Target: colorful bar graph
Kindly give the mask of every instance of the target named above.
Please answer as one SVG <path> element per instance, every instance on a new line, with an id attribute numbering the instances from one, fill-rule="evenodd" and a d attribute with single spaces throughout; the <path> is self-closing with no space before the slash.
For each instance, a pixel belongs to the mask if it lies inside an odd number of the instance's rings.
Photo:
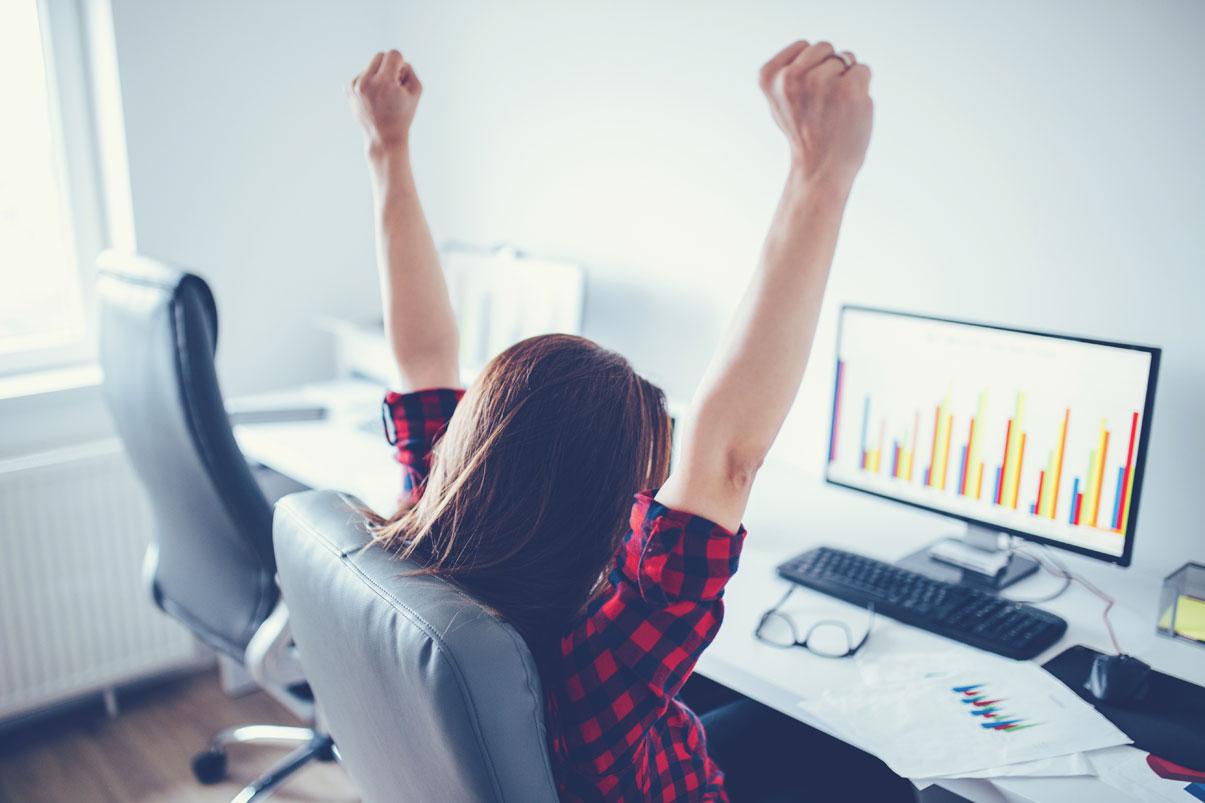
<path id="1" fill-rule="evenodd" d="M 1114 530 L 1118 530 L 1118 524 L 1121 508 L 1121 502 L 1123 494 L 1125 481 L 1125 467 L 1118 468 L 1116 492 L 1114 503 L 1113 512 L 1110 518 L 1111 525 Z"/>
<path id="2" fill-rule="evenodd" d="M 921 447 L 922 411 L 911 409 L 903 420 L 880 411 L 871 395 L 863 396 L 858 463 L 862 471 L 890 481 L 960 498 L 962 506 L 974 501 L 996 507 L 1003 516 L 1032 516 L 1113 533 L 1126 533 L 1132 501 L 1140 412 L 1130 414 L 1130 435 L 1123 459 L 1115 442 L 1121 422 L 1101 419 L 1085 443 L 1085 431 L 1070 432 L 1071 407 L 1063 407 L 1056 421 L 1027 422 L 1027 393 L 1018 391 L 1009 419 L 987 407 L 987 390 L 979 392 L 974 414 L 958 421 L 961 436 L 956 447 L 954 441 L 955 419 L 968 400 L 951 390 L 932 409 L 932 431 L 923 433 L 929 438 L 929 462 L 915 473 L 917 452 Z M 838 464 L 843 413 L 849 382 L 845 360 L 837 360 L 832 398 L 834 421 L 828 446 L 828 462 Z M 1081 473 L 1073 477 L 1069 494 L 1061 484 L 1066 463 L 1080 460 Z M 843 424 L 848 431 L 854 424 L 853 420 Z M 846 447 L 846 459 L 852 458 L 852 450 Z"/>
<path id="3" fill-rule="evenodd" d="M 972 457 L 971 450 L 974 443 L 975 425 L 976 420 L 973 416 L 970 420 L 967 441 L 962 450 L 962 456 L 960 469 L 959 488 L 959 495 L 966 496 L 967 491 L 967 485 Z"/>
<path id="4" fill-rule="evenodd" d="M 1087 510 L 1091 511 L 1092 495 L 1091 491 L 1095 486 L 1095 471 L 1097 467 L 1097 457 L 1099 453 L 1098 449 L 1094 448 L 1089 454 L 1088 459 L 1085 484 L 1082 487 L 1082 492 L 1085 496 L 1087 504 Z"/>
<path id="5" fill-rule="evenodd" d="M 1019 449 L 1016 461 L 1012 490 L 1011 508 L 1017 509 L 1020 486 L 1020 475 L 1023 464 L 1027 439 L 1027 434 L 1022 432 L 1020 440 Z"/>
<path id="6" fill-rule="evenodd" d="M 912 442 L 908 452 L 907 465 L 907 471 L 906 480 L 912 481 L 915 454 L 919 432 L 920 420 L 920 415 L 918 411 L 914 417 L 914 421 L 912 435 Z"/>
<path id="7" fill-rule="evenodd" d="M 996 505 L 1000 505 L 1004 488 L 1002 483 L 1005 467 L 1009 465 L 1009 451 L 1011 444 L 1014 419 L 1010 418 L 1007 425 L 1004 443 L 1004 456 L 1003 461 L 999 469 L 996 488 L 994 495 L 994 501 Z"/>
<path id="8" fill-rule="evenodd" d="M 1117 532 L 1125 533 L 1128 522 L 1133 482 L 1133 462 L 1139 415 L 1138 412 L 1133 412 L 1131 422 L 1131 429 L 1124 474 L 1124 488 L 1122 496 L 1121 509 L 1115 523 L 1115 528 Z"/>
<path id="9" fill-rule="evenodd" d="M 960 702 L 967 706 L 966 711 L 982 729 L 1003 733 L 1010 733 L 1042 724 L 1030 721 L 1022 717 L 1004 712 L 1005 698 L 993 697 L 984 688 L 984 684 L 977 683 L 952 687 L 951 692 L 955 694 Z"/>
<path id="10" fill-rule="evenodd" d="M 942 413 L 942 408 L 939 404 L 935 409 L 931 454 L 928 468 L 925 473 L 925 486 L 933 486 L 933 476 L 938 454 L 938 440 L 941 427 Z"/>
<path id="11" fill-rule="evenodd" d="M 968 443 L 968 451 L 967 464 L 969 473 L 970 467 L 978 466 L 978 473 L 975 485 L 977 489 L 981 488 L 982 466 L 980 459 L 980 442 L 982 438 L 983 423 L 985 419 L 985 411 L 988 395 L 986 390 L 980 390 L 976 413 L 971 422 Z M 975 498 L 979 498 L 978 491 Z"/>
<path id="12" fill-rule="evenodd" d="M 965 491 L 967 472 L 967 456 L 968 446 L 964 445 L 960 450 L 960 465 L 959 469 L 958 494 L 965 495 Z"/>
<path id="13" fill-rule="evenodd" d="M 836 458 L 840 420 L 841 401 L 844 376 L 844 362 L 837 359 L 834 389 L 832 419 L 828 459 L 831 464 Z"/>
<path id="14" fill-rule="evenodd" d="M 881 469 L 881 461 L 884 442 L 886 425 L 884 420 L 880 425 L 878 441 L 875 451 L 874 469 L 875 473 L 880 473 Z"/>
<path id="15" fill-rule="evenodd" d="M 1016 490 L 1019 482 L 1020 470 L 1020 454 L 1024 423 L 1025 394 L 1019 392 L 1016 397 L 1013 417 L 1010 421 L 1003 465 L 1002 494 L 1003 504 L 1015 508 Z"/>
<path id="16" fill-rule="evenodd" d="M 862 425 L 860 443 L 861 454 L 860 467 L 864 470 L 868 468 L 867 436 L 869 420 L 870 397 L 866 396 L 864 400 Z"/>
<path id="17" fill-rule="evenodd" d="M 1068 519 L 1068 523 L 1077 524 L 1076 517 L 1076 501 L 1080 496 L 1080 477 L 1076 477 L 1071 483 L 1071 514 Z"/>
<path id="18" fill-rule="evenodd" d="M 1091 526 L 1096 527 L 1098 519 L 1105 466 L 1107 457 L 1110 433 L 1104 428 L 1106 422 L 1102 420 L 1101 427 L 1102 436 L 1100 441 L 1098 459 L 1095 474 L 1096 483 L 1093 492 L 1093 501 L 1090 522 Z"/>
<path id="19" fill-rule="evenodd" d="M 1084 507 L 1081 518 L 1085 523 L 1091 523 L 1096 501 L 1096 491 L 1098 487 L 1098 477 L 1102 463 L 1102 448 L 1104 437 L 1104 422 L 1102 421 L 1100 429 L 1095 441 L 1096 445 L 1089 454 L 1086 476 L 1086 482 L 1083 487 L 1084 499 Z"/>
<path id="20" fill-rule="evenodd" d="M 945 421 L 943 432 L 942 465 L 940 487 L 943 491 L 946 487 L 948 473 L 950 449 L 952 436 L 953 415 L 947 415 Z"/>
<path id="21" fill-rule="evenodd" d="M 1069 427 L 1070 409 L 1065 409 L 1063 422 L 1060 428 L 1059 443 L 1056 450 L 1056 455 L 1054 463 L 1053 484 L 1051 491 L 1048 514 L 1051 519 L 1056 518 L 1058 505 L 1060 484 L 1063 467 L 1064 455 L 1067 433 Z"/>

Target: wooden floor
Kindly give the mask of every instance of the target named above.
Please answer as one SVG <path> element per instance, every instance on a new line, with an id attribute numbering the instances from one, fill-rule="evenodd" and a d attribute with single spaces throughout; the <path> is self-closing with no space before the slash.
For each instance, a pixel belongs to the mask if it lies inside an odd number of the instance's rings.
<path id="1" fill-rule="evenodd" d="M 214 733 L 228 726 L 247 723 L 296 724 L 296 720 L 262 691 L 232 700 L 221 691 L 215 671 L 121 696 L 119 717 L 110 720 L 99 705 L 0 734 L 0 802 L 15 803 L 35 801 L 148 803 L 162 801 L 186 803 L 226 803 L 248 782 L 286 753 L 285 749 L 239 745 L 229 749 L 229 781 L 202 787 L 191 777 L 190 760 Z M 311 763 L 291 778 L 270 800 L 281 803 L 359 800 L 353 786 L 338 764 Z"/>

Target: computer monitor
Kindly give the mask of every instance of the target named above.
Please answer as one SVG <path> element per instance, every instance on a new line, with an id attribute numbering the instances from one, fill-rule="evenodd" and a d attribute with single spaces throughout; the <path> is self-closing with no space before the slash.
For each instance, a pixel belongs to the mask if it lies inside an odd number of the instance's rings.
<path id="1" fill-rule="evenodd" d="M 980 535 L 1006 533 L 1127 566 L 1131 559 L 1160 355 L 1159 349 L 848 305 L 841 308 L 826 481 L 961 520 Z"/>

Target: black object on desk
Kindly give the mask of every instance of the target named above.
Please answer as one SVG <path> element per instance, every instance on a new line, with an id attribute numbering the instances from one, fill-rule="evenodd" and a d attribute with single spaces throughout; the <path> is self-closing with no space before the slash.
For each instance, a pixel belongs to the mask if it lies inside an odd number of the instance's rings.
<path id="1" fill-rule="evenodd" d="M 1055 614 L 959 584 L 934 580 L 922 574 L 851 552 L 828 547 L 817 547 L 786 561 L 777 568 L 778 574 L 788 580 L 860 606 L 873 604 L 876 611 L 902 622 L 1014 659 L 1031 659 L 1054 644 L 1066 631 L 1067 623 Z"/>
<path id="2" fill-rule="evenodd" d="M 1144 701 L 1149 690 L 1150 666 L 1133 656 L 1121 655 L 1097 655 L 1093 661 L 1088 676 L 1083 685 L 1096 701 L 1123 706 L 1135 707 Z"/>
<path id="3" fill-rule="evenodd" d="M 1147 677 L 1148 690 L 1141 698 L 1120 705 L 1098 701 L 1085 686 L 1094 662 L 1102 654 L 1079 644 L 1066 650 L 1044 664 L 1044 668 L 1083 698 L 1134 741 L 1134 746 L 1193 770 L 1205 772 L 1205 688 L 1189 682 L 1152 670 Z"/>

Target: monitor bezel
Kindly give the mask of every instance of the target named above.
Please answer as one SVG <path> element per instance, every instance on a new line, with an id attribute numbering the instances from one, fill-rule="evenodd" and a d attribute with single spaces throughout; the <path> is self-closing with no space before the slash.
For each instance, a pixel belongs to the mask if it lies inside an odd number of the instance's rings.
<path id="1" fill-rule="evenodd" d="M 1122 555 L 1116 555 L 1076 545 L 1006 526 L 875 491 L 830 478 L 827 449 L 825 453 L 824 477 L 827 484 L 847 489 L 1025 539 L 1029 541 L 1063 549 L 1124 567 L 1131 565 L 1147 456 L 1158 372 L 1162 349 L 1158 347 L 1112 341 L 1048 331 L 1032 330 L 995 324 L 865 305 L 846 303 L 839 308 L 834 365 L 841 357 L 842 335 L 846 311 L 859 311 L 989 329 L 1006 332 L 1144 352 L 1151 356 L 1131 494 L 1130 509 Z M 832 440 L 836 417 L 830 408 L 829 444 Z M 836 371 L 834 367 L 832 388 L 835 401 Z"/>

